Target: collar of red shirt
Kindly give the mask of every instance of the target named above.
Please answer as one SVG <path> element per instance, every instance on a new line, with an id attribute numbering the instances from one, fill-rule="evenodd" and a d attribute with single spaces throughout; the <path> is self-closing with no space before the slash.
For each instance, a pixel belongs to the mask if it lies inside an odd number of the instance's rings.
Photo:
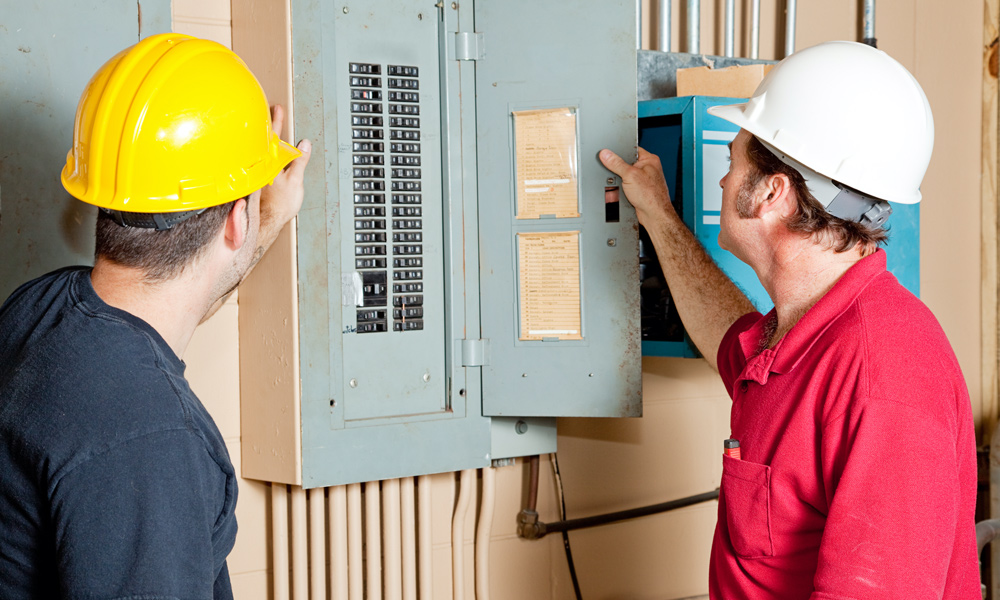
<path id="1" fill-rule="evenodd" d="M 762 385 L 766 383 L 770 373 L 783 374 L 791 371 L 825 330 L 839 316 L 850 307 L 869 283 L 886 271 L 886 254 L 881 248 L 874 253 L 864 258 L 849 269 L 835 284 L 792 328 L 773 349 L 766 349 L 756 354 L 762 343 L 767 322 L 775 313 L 774 309 L 755 323 L 738 337 L 745 357 L 749 357 L 745 368 L 739 379 L 754 381 Z"/>

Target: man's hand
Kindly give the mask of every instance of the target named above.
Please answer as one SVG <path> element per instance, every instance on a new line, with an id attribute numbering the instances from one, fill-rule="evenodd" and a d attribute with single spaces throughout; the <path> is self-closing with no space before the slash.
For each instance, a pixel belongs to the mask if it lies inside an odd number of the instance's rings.
<path id="1" fill-rule="evenodd" d="M 606 167 L 622 179 L 624 193 L 636 210 L 639 221 L 646 230 L 655 248 L 659 262 L 684 325 L 691 338 L 711 366 L 716 369 L 718 349 L 727 330 L 741 316 L 755 309 L 745 296 L 715 264 L 674 210 L 658 156 L 639 148 L 638 160 L 632 166 L 608 149 L 602 150 L 598 156 Z"/>
<path id="2" fill-rule="evenodd" d="M 664 177 L 659 157 L 640 148 L 638 150 L 638 158 L 632 166 L 611 150 L 605 149 L 598 154 L 605 167 L 619 176 L 622 180 L 624 194 L 635 209 L 640 223 L 647 226 L 675 212 L 670 201 L 670 195 Z"/>
<path id="3" fill-rule="evenodd" d="M 267 241 L 266 249 L 277 235 L 278 231 L 297 214 L 302 205 L 304 194 L 303 182 L 305 169 L 311 157 L 311 142 L 307 139 L 299 142 L 297 147 L 303 154 L 288 165 L 282 172 L 277 175 L 272 183 L 261 190 L 260 207 L 262 241 Z M 280 136 L 284 123 L 285 114 L 282 105 L 275 105 L 271 107 L 272 125 L 275 133 Z M 271 233 L 275 234 L 268 240 L 263 239 L 265 233 Z"/>

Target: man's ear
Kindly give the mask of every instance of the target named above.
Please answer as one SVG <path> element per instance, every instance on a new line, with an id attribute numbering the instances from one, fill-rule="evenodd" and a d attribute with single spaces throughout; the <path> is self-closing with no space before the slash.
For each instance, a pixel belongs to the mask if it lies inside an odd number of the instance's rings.
<path id="1" fill-rule="evenodd" d="M 224 224 L 224 237 L 228 248 L 234 251 L 238 250 L 242 247 L 246 240 L 249 221 L 247 213 L 247 198 L 242 198 L 236 200 Z"/>
<path id="2" fill-rule="evenodd" d="M 790 179 L 784 174 L 779 173 L 766 177 L 762 184 L 762 188 L 759 192 L 761 196 L 758 208 L 758 216 L 762 217 L 769 216 L 774 216 L 782 219 L 794 213 L 796 206 L 796 200 Z"/>

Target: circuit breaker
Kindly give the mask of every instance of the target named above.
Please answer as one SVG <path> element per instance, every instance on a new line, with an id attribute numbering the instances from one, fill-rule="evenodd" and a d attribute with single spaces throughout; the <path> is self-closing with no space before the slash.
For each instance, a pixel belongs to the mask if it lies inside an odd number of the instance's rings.
<path id="1" fill-rule="evenodd" d="M 638 105 L 640 146 L 659 156 L 675 208 L 714 261 L 745 293 L 758 310 L 767 313 L 774 305 L 751 268 L 718 245 L 722 199 L 720 181 L 729 169 L 729 144 L 739 131 L 738 127 L 707 112 L 710 106 L 745 102 L 745 99 L 692 96 L 641 101 Z M 640 280 L 642 311 L 642 347 L 644 355 L 693 357 L 699 355 L 685 332 L 648 236 L 642 230 L 640 245 Z M 913 294 L 919 295 L 919 205 L 892 204 L 893 213 L 888 222 L 887 267 Z"/>
<path id="2" fill-rule="evenodd" d="M 304 203 L 292 238 L 272 251 L 240 292 L 242 340 L 241 369 L 243 476 L 313 487 L 481 467 L 501 458 L 555 450 L 555 416 L 640 416 L 641 398 L 637 228 L 634 212 L 627 210 L 610 223 L 604 209 L 604 188 L 620 184 L 596 159 L 602 147 L 633 157 L 636 140 L 636 16 L 634 2 L 608 2 L 577 12 L 557 2 L 443 3 L 409 0 L 311 2 L 291 0 L 292 109 L 296 137 L 314 141 Z M 591 77 L 598 64 L 605 76 Z"/>

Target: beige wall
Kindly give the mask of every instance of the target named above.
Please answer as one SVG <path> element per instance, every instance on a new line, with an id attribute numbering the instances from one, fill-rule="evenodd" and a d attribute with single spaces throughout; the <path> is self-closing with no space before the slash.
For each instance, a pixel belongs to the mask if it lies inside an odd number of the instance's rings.
<path id="1" fill-rule="evenodd" d="M 880 47 L 899 59 L 922 82 L 935 112 L 938 144 L 923 188 L 922 221 L 922 297 L 938 317 L 951 340 L 969 382 L 976 416 L 980 415 L 980 91 L 983 6 L 981 0 L 883 0 L 878 2 L 877 31 Z M 559 457 L 570 518 L 653 503 L 714 489 L 720 479 L 719 442 L 728 435 L 728 398 L 716 377 L 701 360 L 647 358 L 643 361 L 645 417 L 631 420 L 569 419 L 560 420 Z M 667 599 L 707 593 L 707 555 L 715 522 L 715 503 L 667 514 L 570 534 L 585 598 Z M 536 543 L 517 539 L 513 520 L 523 501 L 524 465 L 498 470 L 497 505 L 490 564 L 493 598 L 560 600 L 574 597 L 558 535 Z M 217 420 L 235 463 L 239 461 L 238 305 L 234 298 L 197 333 L 185 358 L 192 386 Z M 229 564 L 237 598 L 269 598 L 268 485 L 241 480 L 237 514 L 241 529 Z M 798 48 L 828 39 L 858 39 L 857 4 L 854 0 L 799 3 Z M 434 598 L 451 598 L 451 514 L 455 491 L 454 475 L 434 476 Z M 230 43 L 229 6 L 226 0 L 174 0 L 174 30 Z M 776 0 L 763 0 L 761 57 L 771 59 L 783 44 Z M 702 51 L 721 53 L 721 25 L 714 12 L 715 1 L 703 5 Z M 539 510 L 542 521 L 558 519 L 550 465 L 543 460 Z M 673 50 L 682 49 L 680 2 L 675 1 Z M 472 564 L 473 510 L 466 527 L 465 563 Z M 644 39 L 655 40 L 655 30 L 647 26 Z M 466 577 L 467 597 L 472 597 L 472 577 Z M 655 20 L 655 12 L 647 5 L 645 14 Z M 740 35 L 736 47 L 745 47 Z"/>

